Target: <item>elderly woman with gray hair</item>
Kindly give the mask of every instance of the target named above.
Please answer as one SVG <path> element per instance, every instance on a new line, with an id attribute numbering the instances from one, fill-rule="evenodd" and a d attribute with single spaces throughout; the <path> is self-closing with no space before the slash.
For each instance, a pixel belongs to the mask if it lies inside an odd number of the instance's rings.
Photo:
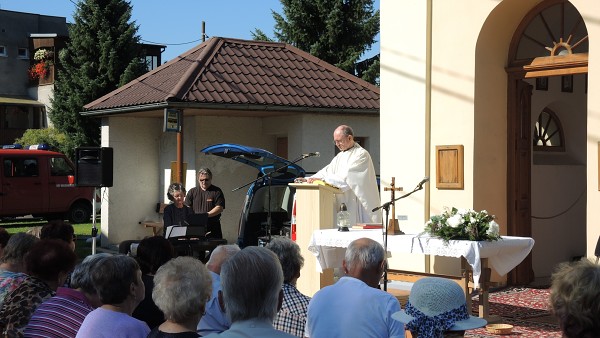
<path id="1" fill-rule="evenodd" d="M 177 225 L 184 225 L 187 217 L 195 212 L 191 208 L 184 204 L 186 193 L 185 187 L 180 183 L 175 182 L 169 185 L 167 193 L 167 197 L 172 203 L 165 207 L 163 217 L 164 226 L 163 230 L 170 226 Z"/>
<path id="2" fill-rule="evenodd" d="M 91 279 L 91 272 L 99 261 L 104 258 L 112 255 L 108 253 L 100 253 L 87 256 L 80 264 L 76 266 L 71 275 L 71 288 L 59 287 L 55 296 L 46 301 L 39 306 L 33 314 L 24 332 L 25 336 L 30 337 L 75 337 L 85 317 L 92 311 L 101 304 Z"/>
<path id="3" fill-rule="evenodd" d="M 296 287 L 297 280 L 300 276 L 300 271 L 304 263 L 304 259 L 301 254 L 299 244 L 286 237 L 274 237 L 265 247 L 274 252 L 278 257 L 281 264 L 284 276 L 283 292 L 284 296 L 282 305 L 273 324 L 276 329 L 286 332 L 298 337 L 304 337 L 304 332 L 308 306 L 311 298 L 301 293 Z"/>
<path id="4" fill-rule="evenodd" d="M 205 310 L 206 303 L 211 295 L 211 278 L 208 270 L 205 265 L 195 258 L 183 256 L 171 260 L 160 267 L 154 277 L 155 285 L 152 294 L 152 298 L 160 310 L 164 313 L 166 321 L 151 331 L 147 338 L 191 338 L 200 337 L 196 331 L 197 325 Z"/>
<path id="5" fill-rule="evenodd" d="M 88 314 L 84 320 L 76 336 L 83 338 L 102 338 L 106 337 L 117 338 L 146 338 L 150 330 L 146 323 L 132 317 L 133 311 L 144 298 L 145 288 L 142 278 L 142 273 L 138 264 L 133 258 L 125 255 L 114 255 L 100 259 L 91 273 L 92 281 L 102 305 Z"/>

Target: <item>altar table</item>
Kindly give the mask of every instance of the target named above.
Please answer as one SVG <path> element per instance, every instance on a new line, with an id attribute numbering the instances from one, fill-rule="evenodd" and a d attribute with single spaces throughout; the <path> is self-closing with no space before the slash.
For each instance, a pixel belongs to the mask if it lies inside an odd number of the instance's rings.
<path id="1" fill-rule="evenodd" d="M 478 288 L 483 269 L 487 268 L 488 264 L 500 275 L 505 275 L 523 261 L 532 250 L 534 243 L 533 238 L 525 237 L 502 236 L 500 240 L 491 242 L 481 241 L 454 240 L 446 243 L 441 239 L 423 235 L 389 235 L 387 239 L 387 252 L 413 253 L 428 255 L 464 258 L 472 269 L 474 286 Z M 353 229 L 348 232 L 340 232 L 335 229 L 314 230 L 308 249 L 316 256 L 318 269 L 341 268 L 346 248 L 353 240 L 364 237 L 370 238 L 383 245 L 384 237 L 381 229 L 363 230 Z M 484 293 L 482 302 L 487 303 L 487 279 L 482 287 Z M 487 316 L 487 304 L 482 315 Z"/>
<path id="2" fill-rule="evenodd" d="M 491 242 L 485 241 L 450 241 L 446 245 L 442 239 L 430 237 L 426 235 L 388 235 L 387 248 L 388 252 L 413 253 L 438 256 L 457 257 L 464 257 L 473 269 L 473 281 L 477 286 L 481 272 L 481 258 L 487 258 L 491 267 L 500 275 L 505 275 L 525 259 L 533 247 L 535 241 L 531 238 L 525 237 L 502 236 L 500 240 Z M 364 237 L 370 238 L 383 244 L 382 230 L 358 230 L 354 229 L 348 232 L 340 232 L 335 229 L 314 230 L 308 249 L 316 256 L 320 269 L 341 267 L 345 249 L 353 240 Z"/>

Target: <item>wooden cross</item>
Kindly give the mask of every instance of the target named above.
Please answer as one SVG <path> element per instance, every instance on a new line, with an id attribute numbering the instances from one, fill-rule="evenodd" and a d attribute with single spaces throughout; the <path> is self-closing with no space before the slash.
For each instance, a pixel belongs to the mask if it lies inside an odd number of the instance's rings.
<path id="1" fill-rule="evenodd" d="M 395 201 L 391 204 L 392 206 L 391 217 L 388 224 L 387 231 L 388 235 L 393 235 L 404 234 L 399 228 L 398 220 L 396 219 L 395 206 Z M 403 187 L 395 187 L 395 177 L 392 177 L 390 187 L 385 187 L 383 191 L 391 191 L 391 201 L 395 200 L 395 191 L 403 191 Z"/>

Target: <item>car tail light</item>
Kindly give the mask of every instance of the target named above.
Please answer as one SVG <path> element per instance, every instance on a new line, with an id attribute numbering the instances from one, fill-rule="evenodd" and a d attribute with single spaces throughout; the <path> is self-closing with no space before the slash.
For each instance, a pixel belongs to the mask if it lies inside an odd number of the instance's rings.
<path id="1" fill-rule="evenodd" d="M 296 196 L 294 195 L 293 205 L 292 209 L 291 222 L 290 236 L 293 241 L 296 241 Z"/>

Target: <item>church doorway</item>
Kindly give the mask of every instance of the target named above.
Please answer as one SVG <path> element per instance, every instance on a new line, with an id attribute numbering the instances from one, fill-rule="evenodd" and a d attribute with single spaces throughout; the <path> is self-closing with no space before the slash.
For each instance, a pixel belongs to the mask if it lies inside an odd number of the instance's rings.
<path id="1" fill-rule="evenodd" d="M 513 36 L 508 54 L 507 169 L 507 235 L 533 237 L 536 242 L 533 252 L 509 276 L 508 282 L 514 285 L 527 284 L 537 279 L 548 279 L 555 265 L 560 262 L 575 258 L 578 253 L 585 256 L 586 198 L 586 146 L 588 35 L 585 23 L 578 11 L 570 2 L 562 0 L 549 0 L 541 3 L 530 11 L 524 18 Z"/>

